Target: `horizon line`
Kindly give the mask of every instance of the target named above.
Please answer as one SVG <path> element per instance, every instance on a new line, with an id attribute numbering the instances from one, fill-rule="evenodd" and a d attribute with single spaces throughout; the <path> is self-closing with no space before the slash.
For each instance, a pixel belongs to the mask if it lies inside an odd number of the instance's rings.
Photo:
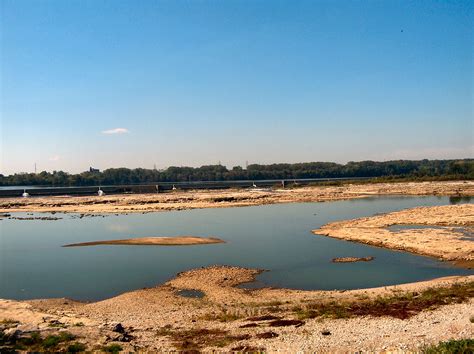
<path id="1" fill-rule="evenodd" d="M 448 158 L 450 159 L 437 158 L 407 159 L 372 160 L 371 159 L 363 160 L 353 160 L 345 162 L 346 163 L 331 161 L 312 161 L 290 162 L 260 163 L 248 163 L 247 166 L 239 165 L 234 165 L 232 166 L 219 163 L 213 164 L 204 164 L 199 166 L 183 165 L 171 165 L 163 168 L 131 167 L 122 166 L 118 167 L 108 167 L 104 169 L 96 168 L 89 165 L 89 169 L 76 173 L 59 169 L 50 171 L 44 170 L 37 172 L 33 172 L 19 171 L 8 174 L 4 174 L 0 172 L 0 176 L 5 177 L 16 175 L 40 174 L 44 172 L 48 173 L 61 172 L 72 175 L 88 172 L 93 173 L 90 169 L 97 169 L 96 173 L 101 173 L 104 171 L 112 169 L 122 169 L 135 170 L 139 169 L 148 170 L 155 170 L 159 172 L 165 171 L 170 168 L 190 168 L 197 169 L 210 166 L 222 166 L 229 170 L 231 170 L 236 167 L 240 167 L 245 170 L 246 170 L 248 166 L 255 165 L 263 166 L 282 165 L 290 165 L 305 164 L 322 163 L 335 164 L 344 166 L 351 163 L 357 163 L 368 162 L 381 163 L 398 162 L 402 161 L 409 162 L 432 161 L 467 161 L 474 160 L 474 157 L 463 157 L 461 158 Z M 36 170 L 36 162 L 34 165 Z"/>

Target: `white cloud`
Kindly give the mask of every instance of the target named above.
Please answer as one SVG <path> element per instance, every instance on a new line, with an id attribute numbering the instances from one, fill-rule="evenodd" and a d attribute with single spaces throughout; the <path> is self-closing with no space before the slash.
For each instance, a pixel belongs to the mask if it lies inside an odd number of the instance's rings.
<path id="1" fill-rule="evenodd" d="M 115 128 L 113 129 L 102 131 L 102 134 L 110 135 L 113 134 L 124 134 L 129 133 L 129 130 L 125 128 Z"/>
<path id="2" fill-rule="evenodd" d="M 49 159 L 49 161 L 58 161 L 60 160 L 60 156 L 58 155 L 53 155 L 55 156 L 51 156 Z"/>

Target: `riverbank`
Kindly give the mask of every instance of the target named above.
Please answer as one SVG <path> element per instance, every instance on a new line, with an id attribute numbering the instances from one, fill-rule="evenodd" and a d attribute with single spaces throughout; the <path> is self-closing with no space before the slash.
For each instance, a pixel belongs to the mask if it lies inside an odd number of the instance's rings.
<path id="1" fill-rule="evenodd" d="M 176 191 L 168 193 L 146 194 L 138 194 L 85 197 L 65 197 L 8 198 L 0 200 L 0 213 L 24 212 L 73 213 L 85 214 L 124 213 L 138 213 L 205 208 L 215 208 L 249 206 L 282 203 L 307 202 L 318 202 L 344 200 L 373 196 L 396 195 L 416 196 L 429 195 L 450 196 L 455 201 L 464 197 L 474 197 L 474 181 L 457 181 L 453 182 L 427 182 L 360 184 L 352 184 L 340 186 L 316 186 L 286 189 L 271 189 L 267 190 L 257 189 L 205 190 Z"/>
<path id="2" fill-rule="evenodd" d="M 320 235 L 382 247 L 435 257 L 447 261 L 457 262 L 466 267 L 474 267 L 474 204 L 463 204 L 461 205 L 454 205 L 430 207 L 421 207 L 403 210 L 386 214 L 356 219 L 333 222 L 313 231 L 315 235 Z M 394 231 L 389 228 L 401 224 L 403 228 Z"/>
<path id="3" fill-rule="evenodd" d="M 93 303 L 81 303 L 66 299 L 59 299 L 24 301 L 0 300 L 0 325 L 7 334 L 17 333 L 18 338 L 30 336 L 32 332 L 39 331 L 41 339 L 36 342 L 40 347 L 47 336 L 70 338 L 69 342 L 58 343 L 56 349 L 68 345 L 83 345 L 88 351 L 113 347 L 127 351 L 214 350 L 222 351 L 241 350 L 336 351 L 340 352 L 351 351 L 414 350 L 449 339 L 472 338 L 474 334 L 471 318 L 473 314 L 474 276 L 445 278 L 417 283 L 379 288 L 347 291 L 304 291 L 284 289 L 269 289 L 247 290 L 235 286 L 252 280 L 261 270 L 232 267 L 216 266 L 184 272 L 161 286 L 129 292 L 113 298 Z M 197 289 L 206 295 L 202 298 L 186 298 L 177 294 L 182 289 Z"/>

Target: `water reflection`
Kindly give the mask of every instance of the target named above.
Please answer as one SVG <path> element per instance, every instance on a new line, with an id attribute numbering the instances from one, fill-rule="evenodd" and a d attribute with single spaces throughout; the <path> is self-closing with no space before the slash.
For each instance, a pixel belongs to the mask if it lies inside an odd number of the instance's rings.
<path id="1" fill-rule="evenodd" d="M 450 196 L 449 199 L 450 204 L 454 204 L 453 205 L 457 204 L 466 203 L 470 203 L 472 198 L 471 196 Z"/>

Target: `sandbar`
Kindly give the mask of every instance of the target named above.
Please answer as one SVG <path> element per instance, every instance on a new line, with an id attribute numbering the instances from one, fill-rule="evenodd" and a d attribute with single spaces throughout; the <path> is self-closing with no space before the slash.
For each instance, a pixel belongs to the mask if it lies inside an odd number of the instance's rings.
<path id="1" fill-rule="evenodd" d="M 427 256 L 435 257 L 441 260 L 452 261 L 465 267 L 472 267 L 474 260 L 474 242 L 466 237 L 465 233 L 460 230 L 464 228 L 471 228 L 474 224 L 474 204 L 462 204 L 460 205 L 452 205 L 428 207 L 420 207 L 368 217 L 339 221 L 327 224 L 313 231 L 314 234 L 367 244 L 396 250 L 400 250 Z M 396 231 L 392 231 L 388 228 L 394 225 L 424 225 L 424 228 L 415 227 L 403 229 Z"/>
<path id="2" fill-rule="evenodd" d="M 78 247 L 85 246 L 108 245 L 143 245 L 166 246 L 174 246 L 197 245 L 225 243 L 223 240 L 213 237 L 182 236 L 181 236 L 174 237 L 145 237 L 125 239 L 95 241 L 79 243 L 67 244 L 62 247 Z"/>

